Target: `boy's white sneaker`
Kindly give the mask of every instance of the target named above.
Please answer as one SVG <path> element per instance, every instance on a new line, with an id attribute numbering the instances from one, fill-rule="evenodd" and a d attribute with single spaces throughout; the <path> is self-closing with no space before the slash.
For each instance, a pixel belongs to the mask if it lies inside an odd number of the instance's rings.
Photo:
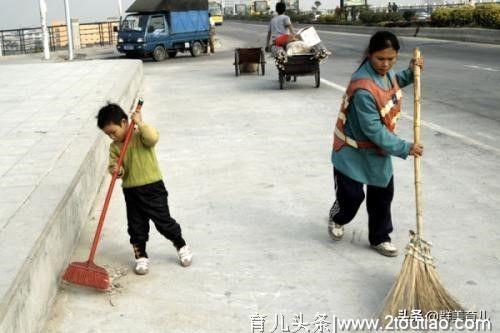
<path id="1" fill-rule="evenodd" d="M 136 263 L 134 268 L 134 272 L 139 275 L 143 275 L 148 274 L 149 270 L 149 262 L 148 258 L 142 257 L 137 259 L 136 258 Z"/>
<path id="2" fill-rule="evenodd" d="M 180 264 L 184 267 L 190 266 L 192 262 L 192 259 L 193 255 L 189 246 L 190 245 L 186 245 L 177 251 L 180 262 Z"/>

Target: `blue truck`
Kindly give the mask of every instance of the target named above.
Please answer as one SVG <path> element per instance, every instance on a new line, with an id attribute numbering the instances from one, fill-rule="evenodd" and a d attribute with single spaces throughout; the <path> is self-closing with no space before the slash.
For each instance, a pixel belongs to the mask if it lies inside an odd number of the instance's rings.
<path id="1" fill-rule="evenodd" d="M 205 52 L 208 44 L 210 27 L 208 11 L 208 0 L 136 0 L 127 10 L 128 15 L 122 20 L 118 33 L 117 50 L 129 57 L 138 56 L 146 57 L 150 56 L 156 61 L 163 61 L 167 55 L 172 58 L 176 56 L 178 52 L 190 52 L 194 58 Z"/>

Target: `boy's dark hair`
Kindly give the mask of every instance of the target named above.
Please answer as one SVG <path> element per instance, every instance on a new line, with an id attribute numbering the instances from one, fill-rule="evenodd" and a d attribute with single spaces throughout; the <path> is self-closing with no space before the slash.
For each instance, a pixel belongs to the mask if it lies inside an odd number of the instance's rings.
<path id="1" fill-rule="evenodd" d="M 279 15 L 283 14 L 286 10 L 286 4 L 283 2 L 278 2 L 275 7 L 276 11 Z"/>
<path id="2" fill-rule="evenodd" d="M 110 124 L 121 125 L 122 119 L 128 119 L 127 115 L 119 105 L 110 103 L 100 109 L 97 116 L 97 125 L 101 130 L 105 127 Z"/>

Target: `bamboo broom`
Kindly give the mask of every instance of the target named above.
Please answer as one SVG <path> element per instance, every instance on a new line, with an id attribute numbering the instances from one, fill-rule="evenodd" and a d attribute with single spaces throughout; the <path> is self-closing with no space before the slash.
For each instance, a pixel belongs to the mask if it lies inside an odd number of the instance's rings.
<path id="1" fill-rule="evenodd" d="M 421 192 L 420 157 L 415 155 L 414 162 L 415 192 L 416 206 L 416 218 L 417 222 L 416 233 L 410 230 L 410 241 L 406 248 L 406 255 L 398 278 L 392 287 L 384 302 L 382 309 L 379 314 L 380 320 L 387 322 L 387 315 L 395 317 L 406 310 L 408 316 L 415 310 L 419 310 L 424 318 L 430 312 L 453 311 L 463 311 L 463 307 L 446 291 L 439 278 L 430 251 L 431 244 L 423 239 L 423 224 L 421 198 Z M 415 48 L 412 55 L 415 60 L 413 69 L 414 77 L 414 144 L 420 144 L 420 67 L 415 64 L 420 57 L 419 49 Z"/>

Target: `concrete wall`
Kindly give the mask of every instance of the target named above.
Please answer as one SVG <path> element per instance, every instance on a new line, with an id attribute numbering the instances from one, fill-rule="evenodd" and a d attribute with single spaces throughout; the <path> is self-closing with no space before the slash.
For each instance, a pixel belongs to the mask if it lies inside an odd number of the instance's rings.
<path id="1" fill-rule="evenodd" d="M 120 72 L 114 73 L 110 82 L 109 73 L 100 74 L 107 77 L 108 81 L 102 86 L 88 87 L 95 94 L 102 94 L 97 102 L 89 104 L 81 103 L 81 110 L 72 110 L 77 115 L 85 115 L 79 120 L 82 125 L 76 137 L 66 149 L 61 152 L 56 163 L 40 182 L 28 199 L 9 221 L 0 238 L 4 249 L 8 249 L 5 260 L 22 260 L 19 271 L 2 273 L 1 284 L 8 286 L 7 291 L 0 290 L 0 332 L 27 333 L 40 331 L 46 319 L 48 311 L 57 292 L 62 273 L 67 266 L 83 224 L 88 221 L 89 214 L 104 176 L 107 162 L 109 141 L 96 128 L 95 112 L 97 106 L 109 101 L 119 103 L 125 110 L 129 110 L 139 91 L 143 80 L 142 61 L 128 61 L 117 67 Z M 27 246 L 29 251 L 27 256 L 17 257 L 8 253 L 22 253 Z M 35 225 L 40 223 L 44 225 L 39 234 L 33 235 Z M 5 281 L 9 275 L 16 276 L 11 280 Z M 88 67 L 90 62 L 81 62 Z M 72 72 L 78 64 L 73 64 Z M 64 135 L 58 140 L 65 140 Z"/>

